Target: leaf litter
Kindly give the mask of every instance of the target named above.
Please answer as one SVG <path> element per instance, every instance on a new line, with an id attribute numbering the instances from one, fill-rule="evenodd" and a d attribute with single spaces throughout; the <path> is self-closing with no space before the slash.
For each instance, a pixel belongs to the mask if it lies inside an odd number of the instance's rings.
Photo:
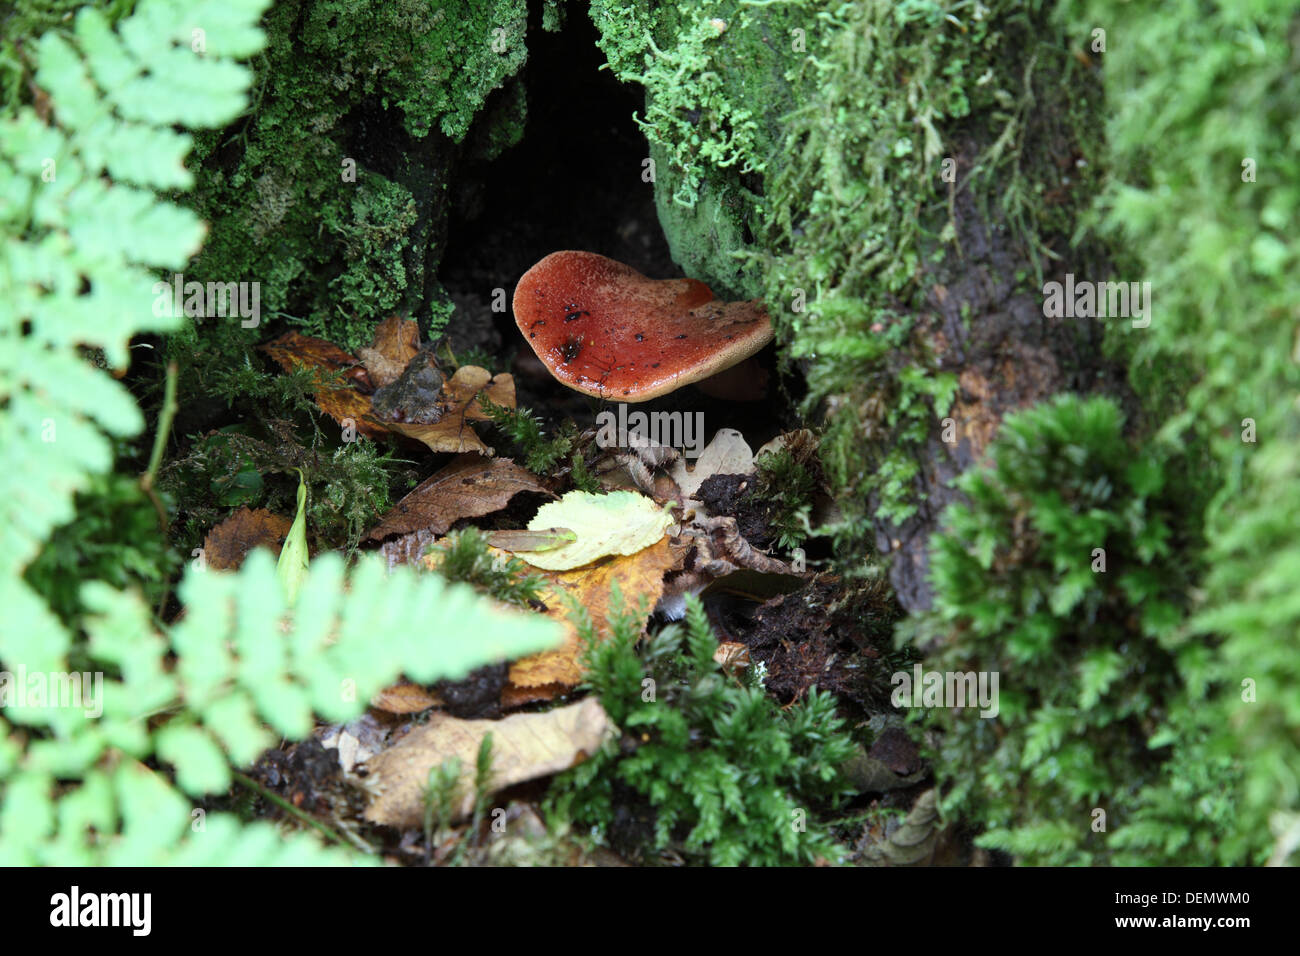
<path id="1" fill-rule="evenodd" d="M 559 491 L 569 471 L 540 478 L 509 458 L 497 458 L 473 426 L 490 420 L 479 400 L 483 396 L 505 409 L 517 408 L 513 377 L 465 365 L 443 378 L 430 351 L 420 345 L 415 323 L 393 317 L 377 327 L 373 344 L 352 355 L 328 343 L 291 332 L 263 348 L 286 369 L 309 367 L 318 373 L 316 400 L 322 411 L 370 439 L 394 436 L 419 442 L 436 454 L 455 455 L 387 512 L 365 537 L 395 563 L 418 563 L 435 570 L 438 558 L 427 553 L 443 536 L 469 522 L 480 525 L 495 559 L 522 558 L 545 580 L 534 609 L 562 625 L 563 644 L 501 665 L 506 675 L 497 703 L 502 711 L 563 700 L 581 684 L 584 648 L 569 614 L 576 604 L 588 612 L 598 635 L 604 633 L 616 595 L 638 611 L 635 622 L 643 633 L 653 612 L 680 602 L 684 594 L 724 589 L 762 603 L 799 590 L 812 575 L 750 544 L 730 513 L 713 513 L 699 496 L 702 484 L 718 476 L 753 479 L 756 455 L 736 429 L 720 429 L 693 463 L 669 447 L 607 451 L 593 470 L 607 494 L 573 491 L 540 506 L 525 528 L 501 522 Z M 457 687 L 428 687 L 403 680 L 376 694 L 362 723 L 328 729 L 328 741 L 345 773 L 373 797 L 363 816 L 372 823 L 409 830 L 422 825 L 432 770 L 453 759 L 460 765 L 454 816 L 461 820 L 473 810 L 476 756 L 490 734 L 493 754 L 490 792 L 567 769 L 589 756 L 618 732 L 592 696 L 494 720 L 454 715 L 442 691 Z M 249 514 L 214 528 L 209 538 L 224 560 L 238 560 L 244 539 L 283 536 L 279 523 L 261 529 L 268 518 Z M 759 662 L 754 644 L 734 639 L 719 627 L 718 663 L 733 680 Z M 760 457 L 791 440 L 782 435 L 759 450 Z M 419 387 L 404 395 L 405 382 L 418 380 Z M 762 667 L 776 664 L 764 650 Z"/>

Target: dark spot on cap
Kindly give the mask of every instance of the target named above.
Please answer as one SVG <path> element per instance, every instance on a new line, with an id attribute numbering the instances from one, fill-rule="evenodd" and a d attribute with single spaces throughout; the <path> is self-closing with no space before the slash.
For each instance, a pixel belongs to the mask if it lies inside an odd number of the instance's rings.
<path id="1" fill-rule="evenodd" d="M 644 335 L 641 333 L 636 333 L 635 337 L 636 341 L 640 342 L 644 340 Z"/>
<path id="2" fill-rule="evenodd" d="M 679 334 L 674 337 L 679 340 L 688 338 L 686 334 Z"/>
<path id="3" fill-rule="evenodd" d="M 656 362 L 657 363 L 653 363 L 651 367 L 654 368 L 658 368 L 660 365 L 660 363 Z"/>

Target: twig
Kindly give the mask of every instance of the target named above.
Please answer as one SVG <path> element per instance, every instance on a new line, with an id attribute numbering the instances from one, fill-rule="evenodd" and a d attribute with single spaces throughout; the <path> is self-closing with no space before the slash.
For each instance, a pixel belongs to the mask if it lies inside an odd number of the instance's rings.
<path id="1" fill-rule="evenodd" d="M 159 517 L 160 528 L 165 534 L 168 524 L 166 510 L 154 487 L 157 474 L 178 405 L 176 399 L 178 366 L 174 361 L 167 366 L 164 397 L 150 460 L 147 470 L 140 478 L 140 486 L 152 502 Z"/>

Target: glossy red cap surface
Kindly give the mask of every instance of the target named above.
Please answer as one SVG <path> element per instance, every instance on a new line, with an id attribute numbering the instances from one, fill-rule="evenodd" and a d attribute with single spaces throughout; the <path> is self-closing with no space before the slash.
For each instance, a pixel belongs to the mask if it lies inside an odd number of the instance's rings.
<path id="1" fill-rule="evenodd" d="M 550 254 L 524 273 L 516 289 L 513 304 L 517 326 L 543 363 L 559 381 L 580 392 L 615 401 L 638 402 L 655 398 L 729 368 L 757 352 L 773 338 L 770 320 L 759 301 L 725 303 L 715 299 L 708 286 L 695 279 L 652 280 L 620 262 L 589 252 L 563 251 Z"/>

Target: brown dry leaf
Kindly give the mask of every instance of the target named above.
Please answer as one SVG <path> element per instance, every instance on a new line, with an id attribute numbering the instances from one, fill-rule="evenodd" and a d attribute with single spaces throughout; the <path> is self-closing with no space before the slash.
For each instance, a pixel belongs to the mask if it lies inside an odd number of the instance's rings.
<path id="1" fill-rule="evenodd" d="M 242 507 L 210 530 L 204 541 L 204 558 L 208 567 L 217 570 L 236 570 L 250 551 L 259 546 L 267 547 L 278 553 L 292 525 L 291 519 L 262 509 L 252 510 Z"/>
<path id="2" fill-rule="evenodd" d="M 515 408 L 515 391 L 513 377 L 506 372 L 494 376 L 478 366 L 463 366 L 444 384 L 443 393 L 448 403 L 448 409 L 439 422 L 428 424 L 398 423 L 372 420 L 372 424 L 384 427 L 391 431 L 422 442 L 436 453 L 457 453 L 474 452 L 488 456 L 493 455 L 493 450 L 484 444 L 467 422 L 489 420 L 476 399 L 481 392 L 497 404 L 509 408 Z"/>
<path id="3" fill-rule="evenodd" d="M 486 515 L 504 508 L 517 493 L 529 492 L 555 497 L 538 483 L 536 477 L 509 459 L 489 459 L 465 453 L 428 478 L 397 503 L 367 535 L 367 539 L 380 539 L 390 535 L 426 530 L 441 536 L 459 519 Z"/>
<path id="4" fill-rule="evenodd" d="M 419 349 L 418 322 L 395 315 L 381 322 L 376 328 L 371 347 L 358 349 L 358 356 L 362 361 L 375 388 L 382 388 L 392 383 L 400 376 Z"/>
<path id="5" fill-rule="evenodd" d="M 452 453 L 457 454 L 473 452 L 490 457 L 494 452 L 464 420 L 464 415 L 455 409 L 438 422 L 429 424 L 387 422 L 383 425 L 391 432 L 419 441 L 436 453 Z"/>
<path id="6" fill-rule="evenodd" d="M 459 758 L 461 771 L 457 817 L 467 816 L 473 808 L 476 757 L 485 734 L 492 733 L 492 791 L 568 769 L 594 753 L 614 728 L 595 697 L 583 701 L 540 714 L 516 714 L 498 721 L 464 720 L 436 713 L 427 724 L 416 728 L 400 742 L 368 762 L 369 776 L 378 794 L 363 815 L 372 822 L 406 829 L 421 826 L 430 770 L 453 757 Z"/>
<path id="7" fill-rule="evenodd" d="M 286 370 L 305 367 L 334 371 L 345 371 L 360 364 L 356 358 L 337 346 L 325 340 L 290 331 L 261 347 Z"/>
<path id="8" fill-rule="evenodd" d="M 667 538 L 661 538 L 658 542 L 631 555 L 613 557 L 603 561 L 566 571 L 540 572 L 552 583 L 542 597 L 547 606 L 547 615 L 561 623 L 565 630 L 565 643 L 557 649 L 532 655 L 513 662 L 509 672 L 509 682 L 519 688 L 534 688 L 549 684 L 573 687 L 582 679 L 582 644 L 559 594 L 568 593 L 587 609 L 598 634 L 602 634 L 607 626 L 612 584 L 617 580 L 626 605 L 631 609 L 642 597 L 646 599 L 646 614 L 638 620 L 638 626 L 642 626 L 662 594 L 665 574 L 674 564 L 674 557 Z"/>
<path id="9" fill-rule="evenodd" d="M 720 642 L 712 657 L 722 668 L 724 672 L 730 673 L 741 670 L 749 666 L 751 662 L 748 646 L 737 642 Z"/>
<path id="10" fill-rule="evenodd" d="M 403 681 L 383 689 L 370 700 L 370 707 L 392 714 L 407 714 L 418 713 L 441 704 L 439 699 L 431 695 L 422 686 Z"/>
<path id="11" fill-rule="evenodd" d="M 512 409 L 516 407 L 516 397 L 513 376 L 507 372 L 493 376 L 487 370 L 477 366 L 461 366 L 445 384 L 444 391 L 448 401 L 454 406 L 466 405 L 465 418 L 475 421 L 490 421 L 490 417 L 483 411 L 477 400 L 478 394 L 483 393 L 495 404 Z"/>
<path id="12" fill-rule="evenodd" d="M 326 340 L 290 332 L 260 347 L 287 371 L 302 367 L 317 370 L 315 398 L 318 407 L 342 426 L 349 419 L 359 432 L 371 438 L 383 437 L 386 430 L 383 424 L 374 420 L 371 398 L 354 388 L 329 384 L 324 373 L 343 372 L 350 377 L 364 376 L 365 372 L 356 358 Z"/>
<path id="13" fill-rule="evenodd" d="M 395 433 L 420 441 L 436 453 L 475 452 L 488 457 L 493 453 L 466 422 L 490 420 L 476 399 L 481 392 L 498 404 L 510 408 L 516 407 L 513 377 L 508 372 L 492 376 L 488 371 L 476 366 L 462 366 L 442 388 L 448 408 L 441 420 L 432 424 L 395 423 L 382 420 L 375 415 L 371 398 L 355 388 L 328 385 L 323 373 L 340 371 L 373 390 L 373 384 L 358 359 L 324 340 L 290 332 L 261 347 L 285 369 L 310 368 L 320 372 L 315 398 L 318 407 L 342 425 L 349 419 L 359 432 L 371 438 L 379 438 L 388 433 Z M 410 333 L 405 326 L 395 325 L 381 335 L 377 333 L 375 351 L 383 350 L 388 361 L 392 362 L 410 345 Z"/>

